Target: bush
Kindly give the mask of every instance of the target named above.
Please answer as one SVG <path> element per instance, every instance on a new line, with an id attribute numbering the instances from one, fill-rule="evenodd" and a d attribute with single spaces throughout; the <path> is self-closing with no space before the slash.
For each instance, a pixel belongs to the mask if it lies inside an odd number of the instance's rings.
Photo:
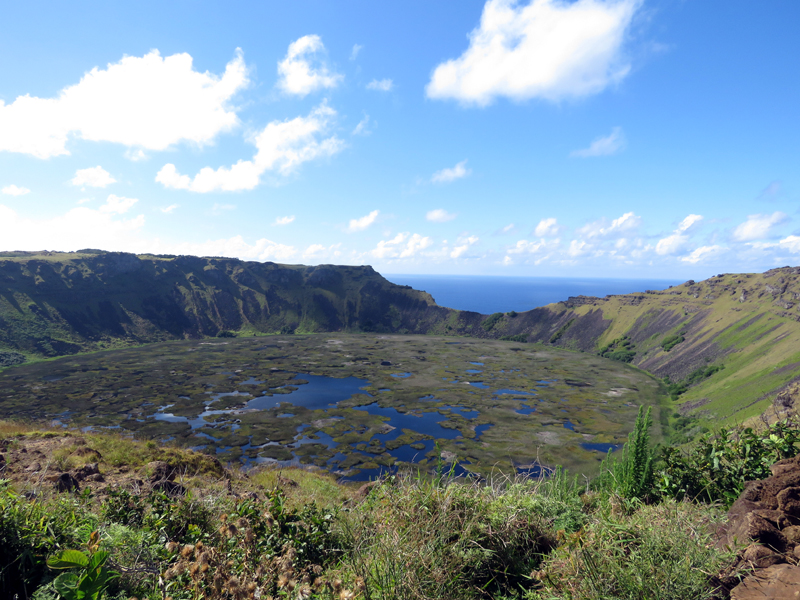
<path id="1" fill-rule="evenodd" d="M 497 312 L 491 315 L 486 319 L 482 322 L 482 326 L 485 331 L 490 331 L 499 321 L 503 319 L 505 313 Z"/>
<path id="2" fill-rule="evenodd" d="M 709 583 L 709 574 L 718 572 L 731 557 L 714 547 L 708 524 L 723 518 L 717 509 L 670 501 L 656 506 L 643 506 L 629 516 L 606 512 L 597 515 L 594 521 L 582 531 L 566 537 L 564 545 L 546 559 L 540 571 L 534 574 L 540 582 L 540 589 L 526 595 L 526 600 L 593 600 L 604 599 L 627 600 L 655 599 L 664 600 L 702 600 L 714 598 L 715 591 Z"/>
<path id="3" fill-rule="evenodd" d="M 598 353 L 600 356 L 621 362 L 630 363 L 635 357 L 636 353 L 633 342 L 627 336 L 623 336 L 614 340 L 610 343 L 600 349 Z"/>
<path id="4" fill-rule="evenodd" d="M 664 448 L 661 455 L 662 465 L 657 482 L 660 493 L 664 496 L 677 499 L 685 498 L 706 502 L 721 502 L 728 507 L 739 497 L 747 481 L 762 479 L 771 475 L 770 466 L 779 460 L 795 456 L 800 450 L 797 445 L 800 440 L 800 428 L 796 422 L 785 421 L 769 426 L 765 432 L 758 432 L 752 428 L 722 429 L 713 434 L 707 434 L 683 451 L 673 447 Z"/>
<path id="5" fill-rule="evenodd" d="M 556 544 L 554 524 L 557 520 L 570 530 L 580 527 L 583 520 L 575 484 L 564 476 L 552 485 L 521 481 L 504 488 L 456 482 L 396 476 L 378 487 L 347 521 L 351 552 L 344 557 L 343 568 L 363 578 L 372 599 L 420 598 L 472 598 L 495 597 L 530 586 L 529 573 Z"/>
<path id="6" fill-rule="evenodd" d="M 667 336 L 662 340 L 661 345 L 664 351 L 668 352 L 675 346 L 681 343 L 685 340 L 684 336 L 680 334 L 673 334 L 668 336 Z"/>

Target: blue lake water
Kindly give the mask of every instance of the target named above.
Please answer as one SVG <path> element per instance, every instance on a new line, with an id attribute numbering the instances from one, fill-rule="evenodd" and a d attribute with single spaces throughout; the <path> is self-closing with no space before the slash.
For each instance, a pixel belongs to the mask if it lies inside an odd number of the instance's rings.
<path id="1" fill-rule="evenodd" d="M 607 295 L 666 289 L 670 286 L 685 283 L 681 280 L 645 279 L 527 277 L 450 275 L 425 275 L 383 274 L 390 282 L 429 292 L 440 306 L 489 314 L 496 312 L 525 311 L 580 295 L 603 297 Z"/>

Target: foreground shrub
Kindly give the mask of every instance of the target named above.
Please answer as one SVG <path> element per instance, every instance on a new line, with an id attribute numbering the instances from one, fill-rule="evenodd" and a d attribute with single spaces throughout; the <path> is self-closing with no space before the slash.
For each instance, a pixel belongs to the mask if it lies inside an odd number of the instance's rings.
<path id="1" fill-rule="evenodd" d="M 679 499 L 687 498 L 706 502 L 720 502 L 729 507 L 741 494 L 747 481 L 762 479 L 771 476 L 770 466 L 780 460 L 795 456 L 799 450 L 797 445 L 800 440 L 800 427 L 797 422 L 787 420 L 770 425 L 765 431 L 759 432 L 752 428 L 738 428 L 731 430 L 721 430 L 704 436 L 683 450 L 673 447 L 665 447 L 662 452 L 662 466 L 657 482 L 660 492 L 663 496 Z"/>
<path id="2" fill-rule="evenodd" d="M 715 549 L 711 537 L 712 524 L 723 516 L 719 509 L 688 503 L 667 501 L 659 505 L 642 506 L 629 516 L 608 510 L 598 514 L 590 525 L 580 532 L 566 537 L 565 543 L 548 558 L 534 576 L 539 580 L 539 589 L 528 594 L 527 600 L 593 600 L 604 599 L 627 600 L 700 600 L 713 598 L 714 590 L 709 580 L 731 557 Z"/>
<path id="3" fill-rule="evenodd" d="M 556 535 L 553 523 L 560 518 L 570 529 L 580 527 L 582 516 L 576 489 L 562 498 L 546 493 L 541 483 L 519 482 L 497 487 L 399 476 L 389 480 L 372 492 L 371 496 L 350 515 L 348 532 L 351 550 L 343 559 L 343 568 L 363 579 L 369 599 L 432 598 L 476 598 L 494 594 L 518 591 L 530 583 L 529 573 L 556 544 Z M 558 492 L 562 493 L 570 487 L 562 480 Z"/>

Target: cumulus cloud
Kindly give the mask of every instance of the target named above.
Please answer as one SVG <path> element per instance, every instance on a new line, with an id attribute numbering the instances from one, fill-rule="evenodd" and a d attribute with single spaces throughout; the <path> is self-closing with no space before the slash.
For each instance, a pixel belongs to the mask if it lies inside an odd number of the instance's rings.
<path id="1" fill-rule="evenodd" d="M 450 213 L 443 209 L 434 209 L 426 213 L 426 218 L 428 221 L 441 223 L 450 221 L 455 219 L 457 215 L 453 213 Z"/>
<path id="2" fill-rule="evenodd" d="M 46 218 L 28 218 L 20 215 L 9 207 L 0 204 L 0 238 L 6 248 L 20 250 L 40 250 L 44 248 L 70 251 L 90 247 L 127 252 L 206 256 L 225 256 L 249 260 L 285 262 L 298 254 L 296 248 L 263 238 L 251 243 L 246 242 L 242 236 L 197 242 L 165 241 L 155 238 L 146 238 L 141 234 L 145 221 L 143 214 L 128 219 L 120 215 L 132 207 L 136 200 L 121 198 L 111 195 L 105 204 L 97 210 L 82 206 L 73 208 L 64 214 Z"/>
<path id="3" fill-rule="evenodd" d="M 539 264 L 550 258 L 560 247 L 560 239 L 539 239 L 538 241 L 520 240 L 512 247 L 508 248 L 505 256 L 503 260 L 503 264 L 508 266 L 516 262 L 512 255 L 522 256 L 524 260 L 533 260 L 534 264 Z"/>
<path id="4" fill-rule="evenodd" d="M 159 209 L 162 213 L 167 214 L 171 214 L 180 206 L 177 204 L 174 204 L 167 206 Z"/>
<path id="5" fill-rule="evenodd" d="M 672 234 L 659 240 L 655 248 L 656 253 L 660 255 L 673 255 L 683 250 L 689 240 L 688 232 L 692 227 L 703 219 L 702 215 L 691 214 L 684 218 Z"/>
<path id="6" fill-rule="evenodd" d="M 277 217 L 273 224 L 273 225 L 278 226 L 283 226 L 287 225 L 291 223 L 295 220 L 295 215 L 290 215 L 292 216 Z"/>
<path id="7" fill-rule="evenodd" d="M 534 234 L 538 237 L 542 238 L 547 237 L 556 237 L 561 229 L 555 218 L 547 218 L 541 220 L 534 230 Z"/>
<path id="8" fill-rule="evenodd" d="M 796 254 L 800 253 L 800 236 L 794 235 L 790 235 L 778 241 L 778 246 L 792 253 Z"/>
<path id="9" fill-rule="evenodd" d="M 608 136 L 598 138 L 593 141 L 588 148 L 573 151 L 569 156 L 585 158 L 590 157 L 607 156 L 615 154 L 624 148 L 626 142 L 621 127 L 615 127 Z"/>
<path id="10" fill-rule="evenodd" d="M 2 188 L 2 193 L 6 195 L 16 196 L 20 196 L 28 194 L 32 190 L 12 184 L 6 186 Z"/>
<path id="11" fill-rule="evenodd" d="M 359 122 L 353 130 L 351 135 L 360 135 L 364 136 L 371 135 L 372 131 L 369 127 L 370 119 L 369 115 L 365 114 L 363 118 Z"/>
<path id="12" fill-rule="evenodd" d="M 304 97 L 310 93 L 322 89 L 336 87 L 343 79 L 342 75 L 330 72 L 321 57 L 324 53 L 324 46 L 319 35 L 305 35 L 289 45 L 286 57 L 278 63 L 278 69 L 279 79 L 277 84 L 278 88 L 288 94 Z"/>
<path id="13" fill-rule="evenodd" d="M 157 173 L 156 180 L 168 188 L 185 190 L 202 193 L 221 191 L 235 191 L 250 190 L 259 185 L 261 176 L 268 171 L 274 171 L 281 175 L 289 175 L 305 162 L 336 154 L 344 148 L 344 143 L 335 136 L 323 138 L 337 112 L 323 102 L 306 117 L 297 117 L 291 120 L 271 122 L 252 140 L 258 151 L 252 160 L 240 160 L 230 167 L 203 168 L 193 178 L 180 174 L 174 164 L 168 163 Z"/>
<path id="14" fill-rule="evenodd" d="M 118 143 L 131 147 L 153 150 L 164 150 L 184 140 L 200 145 L 211 143 L 219 133 L 229 130 L 239 124 L 235 110 L 229 106 L 230 99 L 248 83 L 247 71 L 241 51 L 237 49 L 235 58 L 229 62 L 222 76 L 194 71 L 190 54 L 176 54 L 163 59 L 156 49 L 142 57 L 127 57 L 102 69 L 95 67 L 76 84 L 63 89 L 55 98 L 21 96 L 8 106 L 0 99 L 0 150 L 28 154 L 41 159 L 70 154 L 66 143 L 71 135 L 84 140 Z"/>
<path id="15" fill-rule="evenodd" d="M 341 252 L 339 249 L 342 244 L 336 244 L 326 247 L 321 244 L 311 244 L 303 251 L 302 258 L 305 260 L 311 260 L 318 261 L 322 259 L 337 259 L 341 256 Z"/>
<path id="16" fill-rule="evenodd" d="M 759 214 L 749 215 L 746 221 L 737 226 L 733 232 L 733 238 L 735 241 L 746 242 L 763 239 L 768 237 L 772 228 L 787 221 L 788 217 L 785 213 L 778 211 L 771 214 Z"/>
<path id="17" fill-rule="evenodd" d="M 139 199 L 122 197 L 112 194 L 108 196 L 106 203 L 99 208 L 99 211 L 105 213 L 122 214 L 128 211 L 134 204 L 138 202 Z"/>
<path id="18" fill-rule="evenodd" d="M 131 250 L 131 251 L 202 256 L 216 256 L 235 257 L 244 260 L 285 262 L 298 254 L 298 250 L 292 246 L 281 244 L 265 238 L 258 239 L 253 244 L 247 243 L 241 235 L 201 242 L 163 242 L 159 240 L 140 240 L 131 246 L 139 250 Z"/>
<path id="19" fill-rule="evenodd" d="M 106 171 L 99 165 L 95 167 L 77 170 L 75 176 L 70 182 L 76 186 L 84 186 L 100 188 L 104 188 L 117 181 Z"/>
<path id="20" fill-rule="evenodd" d="M 471 170 L 465 167 L 467 160 L 465 160 L 458 163 L 453 168 L 445 168 L 433 174 L 431 181 L 435 183 L 449 183 L 458 179 L 463 178 L 471 174 Z"/>
<path id="21" fill-rule="evenodd" d="M 392 79 L 384 79 L 380 80 L 374 79 L 366 85 L 367 89 L 371 90 L 387 92 L 393 90 L 393 83 Z"/>
<path id="22" fill-rule="evenodd" d="M 470 247 L 476 244 L 480 239 L 476 236 L 469 236 L 469 237 L 458 240 L 457 244 L 450 253 L 450 257 L 455 259 L 461 257 L 468 251 Z"/>
<path id="23" fill-rule="evenodd" d="M 624 214 L 610 223 L 604 218 L 587 224 L 577 230 L 578 233 L 581 237 L 589 239 L 596 238 L 604 238 L 617 236 L 638 228 L 641 224 L 641 218 L 632 211 Z"/>
<path id="24" fill-rule="evenodd" d="M 380 259 L 394 259 L 411 258 L 417 255 L 423 250 L 428 247 L 433 243 L 432 238 L 415 234 L 411 235 L 407 232 L 397 234 L 393 239 L 387 240 L 381 240 L 376 247 L 369 253 L 374 257 Z"/>
<path id="25" fill-rule="evenodd" d="M 134 240 L 133 234 L 143 226 L 145 221 L 143 214 L 129 219 L 119 217 L 128 210 L 137 200 L 116 197 L 112 195 L 105 204 L 98 209 L 92 209 L 81 206 L 73 208 L 65 214 L 47 218 L 28 218 L 20 215 L 9 207 L 0 204 L 0 238 L 5 248 L 17 250 L 39 250 L 46 248 L 70 251 L 88 247 L 119 249 Z"/>
<path id="26" fill-rule="evenodd" d="M 469 34 L 469 48 L 459 57 L 436 66 L 426 90 L 428 98 L 455 99 L 464 103 L 484 106 L 501 96 L 521 100 L 537 97 L 553 101 L 597 93 L 624 78 L 631 69 L 623 54 L 622 46 L 633 16 L 640 5 L 640 0 L 579 0 L 572 2 L 557 0 L 534 0 L 522 6 L 515 0 L 488 0 L 484 7 L 479 27 Z"/>
<path id="27" fill-rule="evenodd" d="M 379 210 L 375 210 L 360 218 L 350 220 L 347 231 L 351 233 L 365 230 L 366 229 L 375 222 L 379 214 Z"/>
<path id="28" fill-rule="evenodd" d="M 712 245 L 710 246 L 702 246 L 697 248 L 688 255 L 680 258 L 679 260 L 692 264 L 696 264 L 712 257 L 717 256 L 728 249 L 718 245 Z"/>

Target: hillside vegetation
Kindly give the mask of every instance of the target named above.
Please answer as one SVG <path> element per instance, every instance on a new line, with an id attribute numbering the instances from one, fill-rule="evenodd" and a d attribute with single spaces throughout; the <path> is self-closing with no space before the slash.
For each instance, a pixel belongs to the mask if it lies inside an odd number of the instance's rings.
<path id="1" fill-rule="evenodd" d="M 176 339 L 239 334 L 339 331 L 427 332 L 447 311 L 437 306 L 428 294 L 390 283 L 368 266 L 356 267 L 323 265 L 315 267 L 239 261 L 235 259 L 140 255 L 86 250 L 75 253 L 36 253 L 16 252 L 0 254 L 0 367 L 35 356 L 49 357 L 112 347 Z"/>
<path id="2" fill-rule="evenodd" d="M 483 314 L 439 307 L 428 293 L 390 283 L 370 267 L 280 265 L 231 259 L 140 255 L 91 251 L 72 253 L 0 253 L 0 367 L 32 359 L 173 339 L 299 332 L 378 332 L 465 335 L 477 338 L 537 342 L 597 354 L 632 364 L 666 380 L 680 417 L 699 416 L 729 423 L 748 421 L 762 413 L 774 397 L 800 379 L 799 268 L 784 267 L 761 274 L 724 274 L 699 282 L 690 281 L 666 290 L 595 298 L 580 296 L 525 312 Z"/>

